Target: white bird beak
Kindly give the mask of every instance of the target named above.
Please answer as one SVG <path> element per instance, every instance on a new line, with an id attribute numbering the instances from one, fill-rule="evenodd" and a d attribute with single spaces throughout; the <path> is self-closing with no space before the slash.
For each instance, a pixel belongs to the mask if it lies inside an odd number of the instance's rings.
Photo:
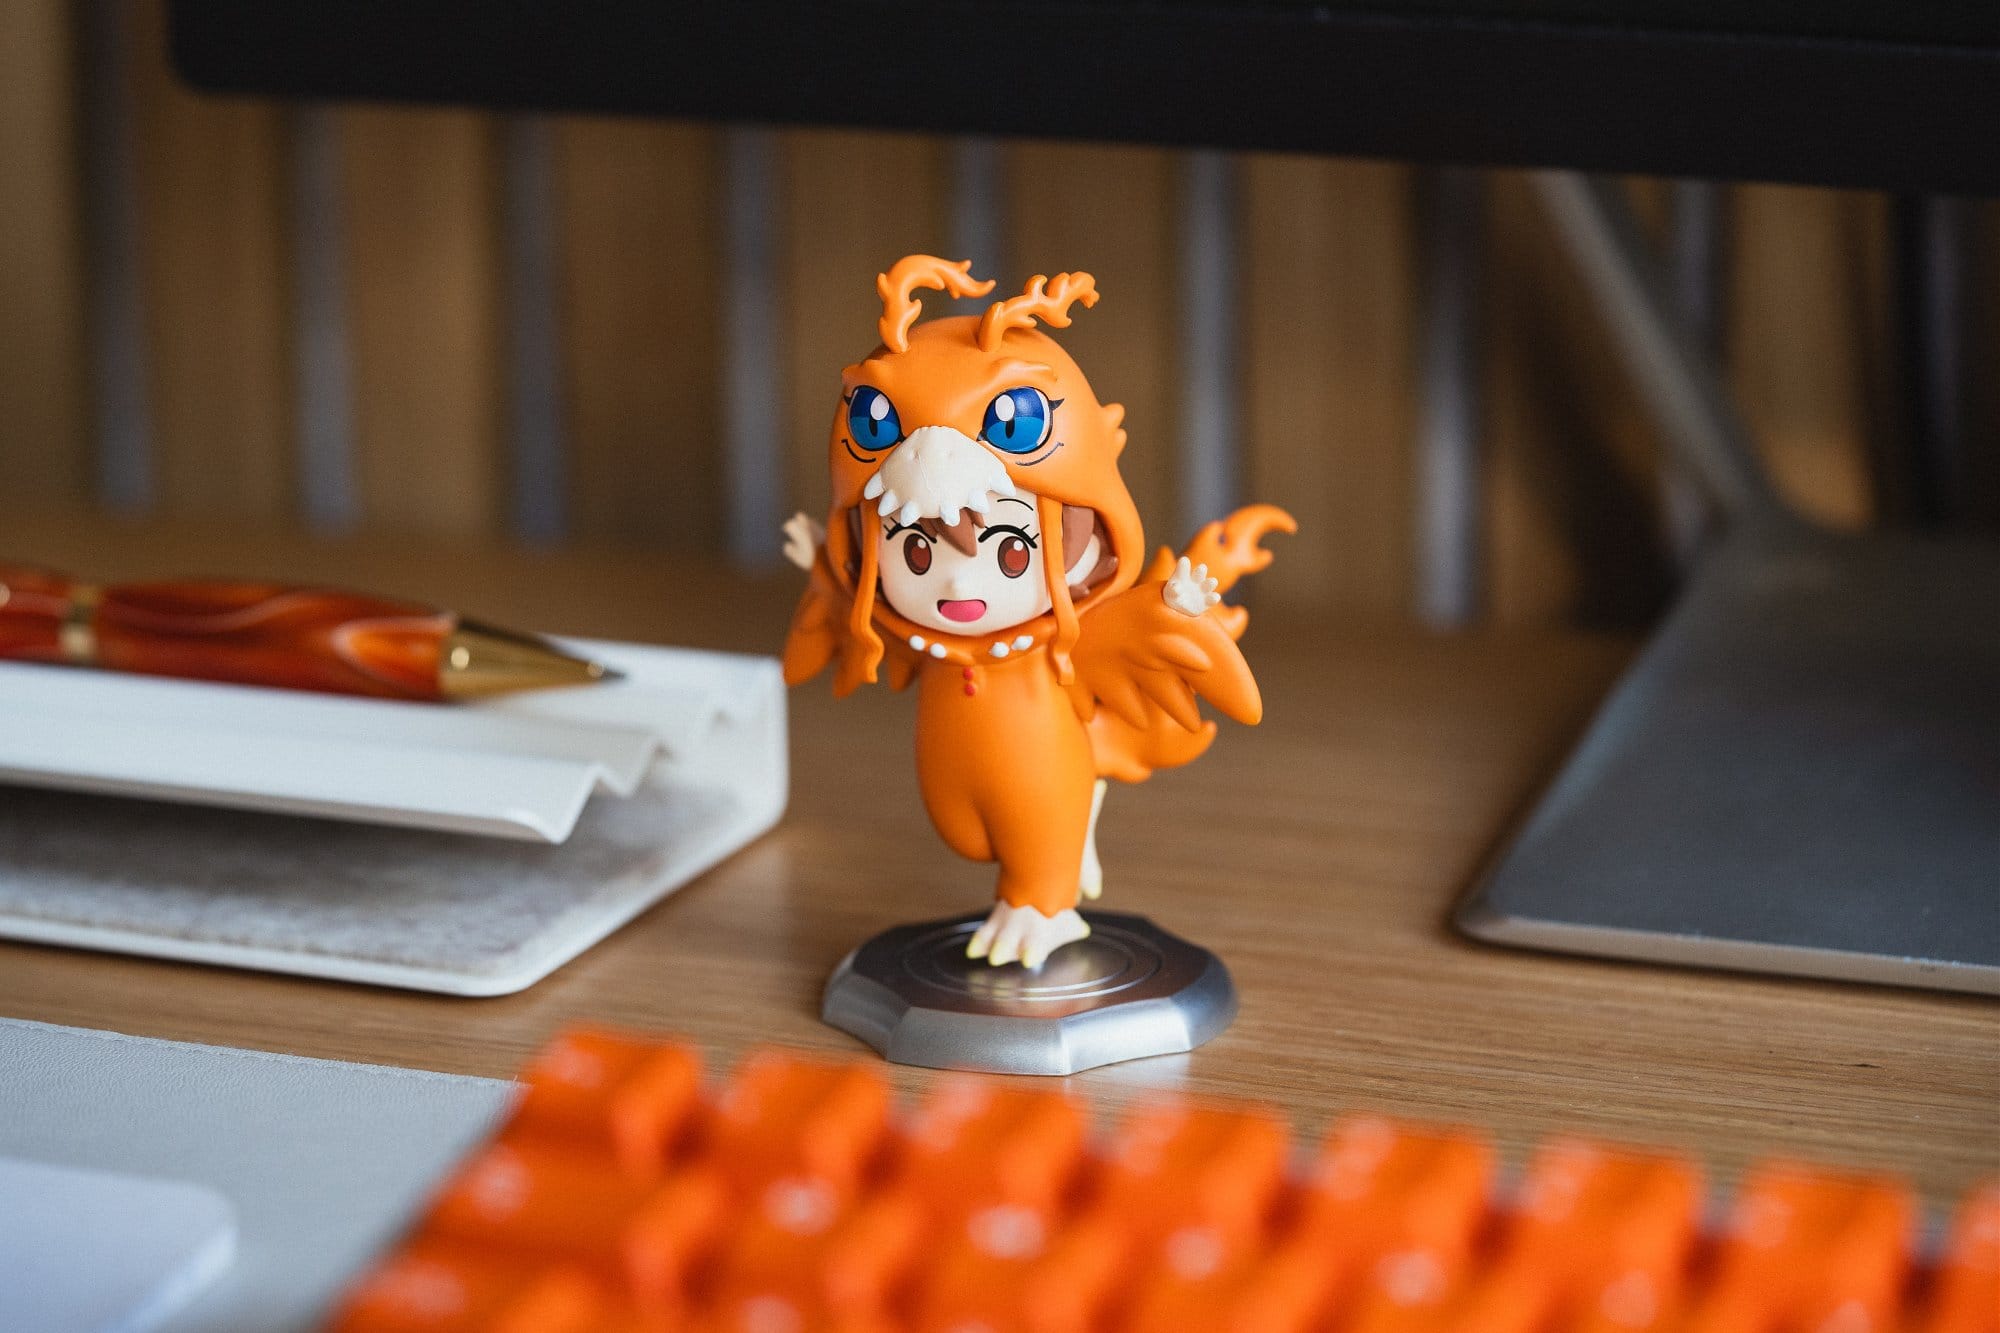
<path id="1" fill-rule="evenodd" d="M 936 518 L 952 527 L 966 509 L 983 515 L 990 510 L 994 497 L 1013 497 L 1016 491 L 1002 464 L 990 451 L 951 426 L 926 426 L 913 431 L 893 449 L 863 489 L 863 499 L 878 500 L 878 512 L 885 516 L 894 513 L 898 522 L 907 525 L 923 518 Z"/>

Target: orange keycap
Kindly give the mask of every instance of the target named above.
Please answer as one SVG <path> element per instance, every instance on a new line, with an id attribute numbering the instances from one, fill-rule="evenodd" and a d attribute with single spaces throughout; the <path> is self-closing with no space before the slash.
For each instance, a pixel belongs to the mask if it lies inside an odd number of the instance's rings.
<path id="1" fill-rule="evenodd" d="M 1085 1114 L 1076 1100 L 1059 1091 L 1015 1087 L 990 1080 L 945 1080 L 922 1104 L 900 1147 L 897 1175 L 937 1213 L 955 1222 L 974 1209 L 1000 1204 L 1031 1208 L 1052 1217 L 1059 1210 L 1082 1162 L 1086 1141 Z"/>
<path id="2" fill-rule="evenodd" d="M 1224 1261 L 1210 1251 L 1169 1246 L 1162 1260 L 1146 1273 L 1127 1297 L 1132 1309 L 1121 1333 L 1300 1333 L 1318 1325 L 1336 1275 L 1318 1244 L 1296 1235 L 1268 1253 L 1249 1253 Z"/>
<path id="3" fill-rule="evenodd" d="M 1493 1153 L 1489 1143 L 1464 1132 L 1398 1126 L 1381 1117 L 1369 1116 L 1345 1120 L 1332 1129 L 1311 1167 L 1300 1197 L 1297 1233 L 1317 1244 L 1334 1276 L 1343 1303 L 1357 1308 L 1382 1291 L 1403 1306 L 1437 1301 L 1461 1276 L 1489 1214 Z"/>
<path id="4" fill-rule="evenodd" d="M 1213 1247 L 1232 1256 L 1263 1239 L 1272 1205 L 1284 1180 L 1290 1133 L 1284 1123 L 1266 1112 L 1175 1104 L 1138 1109 L 1126 1117 L 1113 1136 L 1111 1154 L 1102 1165 L 1098 1199 L 1105 1208 L 1137 1232 L 1153 1251 L 1172 1246 Z"/>
<path id="5" fill-rule="evenodd" d="M 1416 1299 L 1401 1299 L 1393 1281 L 1357 1288 L 1354 1300 L 1335 1301 L 1333 1317 L 1326 1326 L 1342 1333 L 1555 1333 L 1560 1326 L 1551 1321 L 1550 1281 L 1546 1270 L 1507 1264 L 1491 1270 L 1483 1263 L 1474 1263 L 1458 1283 L 1438 1293 L 1421 1274 L 1408 1279 Z"/>
<path id="6" fill-rule="evenodd" d="M 1970 1192 L 1957 1210 L 1933 1279 L 1923 1327 L 1924 1333 L 2000 1333 L 2000 1179 Z"/>
<path id="7" fill-rule="evenodd" d="M 416 1244 L 395 1253 L 366 1276 L 347 1294 L 328 1326 L 330 1333 L 567 1333 L 598 1329 L 607 1309 L 599 1286 L 578 1270 L 556 1266 L 524 1264 L 452 1245 Z"/>
<path id="8" fill-rule="evenodd" d="M 1692 1251 L 1698 1237 L 1704 1187 L 1698 1168 L 1680 1157 L 1640 1153 L 1575 1141 L 1560 1141 L 1543 1147 L 1529 1165 L 1503 1239 L 1504 1253 L 1511 1262 L 1539 1262 L 1560 1275 L 1558 1300 L 1562 1325 L 1579 1333 L 1611 1333 L 1660 1327 L 1678 1310 L 1686 1294 Z"/>
<path id="9" fill-rule="evenodd" d="M 701 1065 L 699 1054 L 687 1047 L 644 1040 L 599 1030 L 567 1031 L 541 1050 L 523 1073 L 525 1088 L 506 1131 L 507 1137 L 547 1139 L 609 1154 L 624 1170 L 648 1180 L 663 1175 L 675 1146 L 691 1125 L 699 1104 Z"/>
<path id="10" fill-rule="evenodd" d="M 438 1197 L 424 1223 L 427 1235 L 510 1254 L 561 1259 L 585 1265 L 648 1313 L 673 1308 L 683 1300 L 689 1269 L 709 1248 L 721 1223 L 727 1192 L 719 1176 L 707 1169 L 684 1170 L 659 1183 L 638 1182 L 603 1160 L 521 1141 L 491 1146 L 468 1163 Z"/>
<path id="11" fill-rule="evenodd" d="M 1097 1329 L 1131 1245 L 1123 1227 L 1099 1210 L 1051 1229 L 1036 1211 L 1005 1204 L 974 1212 L 934 1264 L 928 1262 L 913 1305 L 912 1333 L 1083 1333 Z"/>
<path id="12" fill-rule="evenodd" d="M 1461 1213 L 1458 1229 L 1431 1232 L 1439 1241 L 1391 1247 L 1380 1259 L 1371 1258 L 1350 1298 L 1358 1304 L 1353 1333 L 1414 1333 L 1421 1329 L 1447 1329 L 1457 1333 L 1522 1333 L 1641 1330 L 1664 1326 L 1680 1298 L 1699 1221 L 1701 1183 L 1693 1167 L 1678 1158 L 1629 1152 L 1578 1142 L 1557 1142 L 1541 1150 L 1530 1164 L 1491 1259 L 1475 1264 L 1477 1233 Z"/>
<path id="13" fill-rule="evenodd" d="M 754 1326 L 753 1311 L 764 1310 L 766 1323 L 777 1326 L 779 1306 L 810 1322 L 880 1320 L 888 1317 L 891 1292 L 907 1272 L 923 1233 L 925 1213 L 913 1197 L 899 1192 L 871 1197 L 843 1211 L 824 1184 L 793 1178 L 773 1183 L 723 1244 L 706 1308 L 710 1316 Z"/>
<path id="14" fill-rule="evenodd" d="M 787 1299 L 773 1297 L 709 1313 L 696 1320 L 662 1329 L 657 1333 L 906 1333 L 907 1325 L 899 1319 L 831 1316 L 816 1314 Z"/>
<path id="15" fill-rule="evenodd" d="M 709 1125 L 707 1149 L 713 1161 L 742 1193 L 753 1196 L 767 1183 L 784 1176 L 816 1180 L 835 1190 L 843 1203 L 852 1196 L 886 1137 L 890 1104 L 889 1089 L 879 1072 L 865 1065 L 808 1060 L 764 1051 L 744 1060 L 719 1098 Z"/>
<path id="16" fill-rule="evenodd" d="M 1757 1169 L 1744 1183 L 1716 1249 L 1715 1277 L 1690 1318 L 1690 1333 L 1740 1333 L 1744 1330 L 1767 1330 L 1771 1333 L 1880 1333 L 1894 1322 L 1907 1276 L 1915 1219 L 1914 1203 L 1906 1185 L 1890 1179 L 1821 1171 L 1787 1163 L 1772 1163 Z"/>

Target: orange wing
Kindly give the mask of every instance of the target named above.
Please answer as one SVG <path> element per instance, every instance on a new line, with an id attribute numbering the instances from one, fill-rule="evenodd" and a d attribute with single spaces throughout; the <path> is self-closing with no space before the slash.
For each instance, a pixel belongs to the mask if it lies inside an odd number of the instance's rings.
<path id="1" fill-rule="evenodd" d="M 1157 769 L 1183 765 L 1200 756 L 1216 736 L 1215 723 L 1200 720 L 1194 696 L 1207 697 L 1226 715 L 1254 724 L 1261 715 L 1261 697 L 1237 645 L 1248 623 L 1245 608 L 1218 604 L 1196 619 L 1167 608 L 1160 591 L 1177 564 L 1174 552 L 1164 547 L 1140 584 L 1081 616 L 1079 643 L 1071 658 L 1078 671 L 1072 696 L 1088 725 L 1099 774 L 1127 782 L 1142 781 Z M 1272 555 L 1258 544 L 1268 533 L 1295 531 L 1291 516 L 1273 505 L 1251 505 L 1201 529 L 1184 554 L 1204 565 L 1225 592 L 1244 575 L 1267 567 Z"/>
<path id="2" fill-rule="evenodd" d="M 786 684 L 796 686 L 816 676 L 837 655 L 844 630 L 844 599 L 816 563 L 810 574 L 810 580 L 794 612 L 783 653 L 783 670 Z"/>
<path id="3" fill-rule="evenodd" d="M 1236 510 L 1226 518 L 1209 523 L 1199 531 L 1182 553 L 1194 563 L 1206 565 L 1210 575 L 1218 579 L 1218 590 L 1227 594 L 1243 575 L 1260 571 L 1270 565 L 1274 554 L 1260 546 L 1261 539 L 1273 532 L 1295 533 L 1296 521 L 1284 510 L 1271 504 L 1253 504 Z M 1148 579 L 1163 580 L 1170 575 L 1178 558 L 1170 548 L 1162 547 L 1144 575 Z"/>
<path id="4" fill-rule="evenodd" d="M 785 683 L 795 686 L 813 678 L 844 651 L 849 635 L 847 623 L 853 599 L 834 581 L 823 549 L 810 572 L 808 585 L 795 610 L 782 657 Z M 885 643 L 884 664 L 889 685 L 897 691 L 906 687 L 915 675 L 916 655 L 894 640 Z M 845 670 L 836 676 L 835 695 L 849 694 L 862 682 Z"/>
<path id="5" fill-rule="evenodd" d="M 1127 781 L 1136 780 L 1157 767 L 1186 762 L 1202 752 L 1213 735 L 1213 725 L 1201 720 L 1197 696 L 1237 721 L 1253 725 L 1261 719 L 1261 695 L 1221 606 L 1191 618 L 1166 604 L 1161 580 L 1141 583 L 1096 606 L 1083 618 L 1072 660 L 1076 672 L 1070 694 L 1080 716 L 1090 723 L 1100 771 Z"/>

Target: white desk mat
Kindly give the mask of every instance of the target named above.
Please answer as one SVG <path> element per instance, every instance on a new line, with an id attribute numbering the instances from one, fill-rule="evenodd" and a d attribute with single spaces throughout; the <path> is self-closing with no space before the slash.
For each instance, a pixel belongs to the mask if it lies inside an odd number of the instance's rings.
<path id="1" fill-rule="evenodd" d="M 154 1333 L 210 1287 L 234 1262 L 237 1230 L 233 1208 L 217 1190 L 185 1180 L 53 1164 L 0 1154 L 0 1297 L 0 1328 L 57 1333 Z"/>
<path id="2" fill-rule="evenodd" d="M 562 846 L 0 785 L 0 937 L 467 995 L 504 995 L 532 984 L 768 829 L 782 813 L 788 781 L 782 686 L 773 663 L 761 663 L 701 737 L 657 758 L 629 797 L 591 801 Z"/>
<path id="3" fill-rule="evenodd" d="M 446 1170 L 489 1133 L 512 1095 L 512 1083 L 164 1041 L 0 1018 L 0 1155 L 52 1164 L 190 1181 L 217 1191 L 231 1205 L 238 1225 L 236 1261 L 206 1291 L 162 1326 L 178 1333 L 277 1333 L 314 1327 L 351 1277 L 403 1230 Z"/>

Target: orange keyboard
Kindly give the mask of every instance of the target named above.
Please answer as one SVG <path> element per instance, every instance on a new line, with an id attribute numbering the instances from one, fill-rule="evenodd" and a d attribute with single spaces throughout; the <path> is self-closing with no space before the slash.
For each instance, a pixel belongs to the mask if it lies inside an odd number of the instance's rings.
<path id="1" fill-rule="evenodd" d="M 1968 1196 L 1929 1263 L 1915 1257 L 1919 1216 L 1908 1186 L 1895 1179 L 1774 1161 L 1749 1173 L 1718 1230 L 1703 1229 L 1704 1183 L 1696 1164 L 1672 1154 L 1567 1139 L 1541 1147 L 1507 1200 L 1496 1197 L 1494 1150 L 1479 1134 L 1360 1116 L 1340 1123 L 1299 1162 L 1285 1121 L 1260 1108 L 1175 1103 L 1132 1110 L 1108 1137 L 1093 1139 L 1087 1106 L 1055 1085 L 965 1077 L 945 1079 L 909 1116 L 899 1116 L 879 1067 L 769 1051 L 749 1056 L 717 1091 L 704 1089 L 697 1054 L 683 1046 L 599 1030 L 563 1035 L 530 1063 L 513 1117 L 446 1182 L 408 1237 L 348 1293 L 330 1325 L 341 1333 L 661 1333 L 1926 1333 L 2000 1333 L 2000 1181 Z"/>

